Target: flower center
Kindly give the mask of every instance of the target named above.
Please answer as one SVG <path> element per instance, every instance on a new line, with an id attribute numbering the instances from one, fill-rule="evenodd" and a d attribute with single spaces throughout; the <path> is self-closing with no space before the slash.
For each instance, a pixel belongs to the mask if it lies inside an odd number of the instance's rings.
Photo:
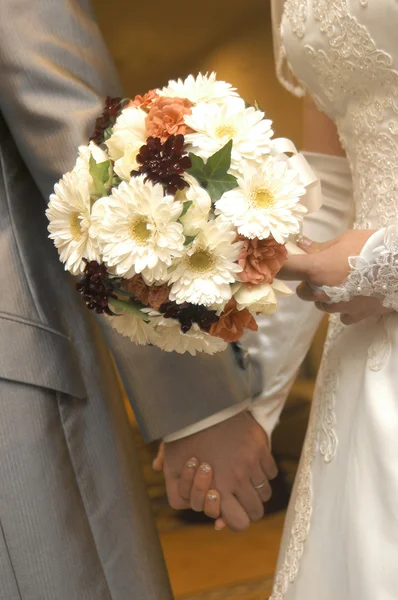
<path id="1" fill-rule="evenodd" d="M 188 265 L 193 272 L 200 274 L 204 274 L 209 272 L 213 268 L 215 263 L 215 259 L 209 251 L 204 249 L 199 249 L 191 255 L 187 257 L 187 261 Z"/>
<path id="2" fill-rule="evenodd" d="M 79 213 L 74 213 L 71 215 L 70 222 L 70 229 L 73 239 L 77 240 L 81 237 L 82 233 L 81 224 L 79 217 Z"/>
<path id="3" fill-rule="evenodd" d="M 131 235 L 134 240 L 139 244 L 145 244 L 151 236 L 151 232 L 148 227 L 148 223 L 146 219 L 142 218 L 139 218 L 132 223 L 131 228 Z"/>
<path id="4" fill-rule="evenodd" d="M 229 140 L 233 138 L 236 134 L 236 130 L 234 126 L 230 125 L 222 125 L 218 127 L 217 128 L 215 132 L 217 138 L 221 138 L 228 137 Z"/>
<path id="5" fill-rule="evenodd" d="M 275 197 L 270 190 L 264 188 L 260 188 L 253 191 L 251 195 L 251 200 L 253 205 L 257 208 L 268 209 L 275 205 L 276 201 Z"/>

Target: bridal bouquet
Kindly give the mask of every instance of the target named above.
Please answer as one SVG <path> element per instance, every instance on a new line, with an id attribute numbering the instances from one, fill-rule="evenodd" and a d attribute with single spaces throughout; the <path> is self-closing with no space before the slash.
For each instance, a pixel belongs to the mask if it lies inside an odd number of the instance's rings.
<path id="1" fill-rule="evenodd" d="M 290 236 L 298 233 L 307 208 L 303 199 L 315 180 L 290 141 L 273 139 L 272 123 L 257 106 L 247 106 L 232 87 L 212 74 L 169 82 L 167 87 L 125 101 L 108 98 L 89 145 L 79 147 L 76 165 L 56 185 L 48 206 L 49 231 L 66 269 L 78 278 L 77 287 L 89 308 L 106 315 L 117 330 L 137 344 L 152 344 L 166 351 L 215 353 L 241 338 L 245 329 L 256 330 L 255 314 L 275 312 L 278 296 L 290 294 L 289 288 L 275 278 L 287 257 L 286 243 Z"/>

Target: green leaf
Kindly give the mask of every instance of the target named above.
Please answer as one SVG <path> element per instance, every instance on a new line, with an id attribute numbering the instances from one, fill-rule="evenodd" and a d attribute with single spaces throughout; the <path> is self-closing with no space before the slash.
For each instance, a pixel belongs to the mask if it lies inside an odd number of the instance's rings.
<path id="1" fill-rule="evenodd" d="M 184 245 L 187 246 L 193 242 L 195 240 L 196 236 L 185 236 L 185 240 Z"/>
<path id="2" fill-rule="evenodd" d="M 109 160 L 99 163 L 97 163 L 91 154 L 89 162 L 89 171 L 92 177 L 97 197 L 102 197 L 108 195 L 111 188 L 113 175 L 113 170 L 111 161 Z"/>
<path id="3" fill-rule="evenodd" d="M 225 173 L 230 169 L 231 163 L 231 155 L 233 143 L 232 138 L 227 144 L 214 154 L 210 156 L 205 165 L 206 173 L 209 179 L 211 179 L 213 174 L 218 171 L 224 171 Z"/>
<path id="4" fill-rule="evenodd" d="M 215 202 L 220 199 L 222 195 L 226 192 L 236 188 L 238 185 L 237 178 L 230 174 L 226 173 L 219 171 L 221 172 L 216 172 L 211 180 L 208 184 L 207 190 L 214 203 Z"/>
<path id="5" fill-rule="evenodd" d="M 195 178 L 199 183 L 202 187 L 206 188 L 207 181 L 206 166 L 202 158 L 191 153 L 189 153 L 189 157 L 191 161 L 192 166 L 187 172 Z"/>
<path id="6" fill-rule="evenodd" d="M 231 165 L 231 157 L 233 142 L 231 139 L 226 145 L 210 157 L 206 163 L 199 157 L 191 153 L 189 156 L 192 162 L 192 168 L 188 171 L 190 175 L 196 178 L 201 186 L 207 190 L 213 202 L 217 201 L 224 193 L 238 186 L 237 180 L 234 176 L 228 173 Z"/>
<path id="7" fill-rule="evenodd" d="M 106 141 L 112 136 L 113 130 L 113 126 L 110 126 L 105 129 L 103 134 L 104 140 L 105 141 Z"/>
<path id="8" fill-rule="evenodd" d="M 187 201 L 183 203 L 183 210 L 180 216 L 180 220 L 183 216 L 185 216 L 188 211 L 192 205 L 194 203 L 191 201 Z"/>
<path id="9" fill-rule="evenodd" d="M 113 307 L 118 310 L 130 312 L 139 318 L 148 323 L 149 319 L 147 314 L 143 313 L 140 309 L 138 304 L 131 300 L 128 302 L 118 299 L 113 298 L 109 298 L 109 304 Z"/>

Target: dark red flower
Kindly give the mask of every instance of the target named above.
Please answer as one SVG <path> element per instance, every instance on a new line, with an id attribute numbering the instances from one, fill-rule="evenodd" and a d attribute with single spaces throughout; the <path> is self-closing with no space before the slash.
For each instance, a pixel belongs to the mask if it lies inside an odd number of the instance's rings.
<path id="1" fill-rule="evenodd" d="M 184 135 L 172 135 L 167 139 L 165 143 L 161 142 L 160 138 L 148 137 L 146 145 L 142 146 L 136 160 L 140 166 L 138 170 L 132 171 L 132 176 L 137 176 L 143 174 L 147 175 L 145 180 L 160 184 L 165 188 L 168 194 L 176 194 L 178 190 L 182 190 L 189 185 L 184 180 L 182 176 L 185 170 L 191 168 L 192 164 L 190 158 L 184 152 Z"/>
<path id="2" fill-rule="evenodd" d="M 94 310 L 99 314 L 105 313 L 109 315 L 113 314 L 109 307 L 109 298 L 118 298 L 113 292 L 114 288 L 108 276 L 106 268 L 104 264 L 100 264 L 96 261 L 90 261 L 85 260 L 86 264 L 83 279 L 76 284 L 76 289 L 83 295 L 86 305 L 90 310 Z"/>
<path id="3" fill-rule="evenodd" d="M 171 318 L 179 321 L 182 333 L 186 333 L 190 330 L 194 323 L 198 324 L 201 329 L 207 332 L 210 330 L 211 326 L 217 322 L 219 318 L 215 311 L 210 310 L 203 306 L 186 303 L 180 305 L 173 302 L 169 302 L 164 304 L 160 307 L 159 311 L 166 319 Z"/>
<path id="4" fill-rule="evenodd" d="M 94 142 L 99 145 L 105 141 L 105 137 L 104 135 L 106 130 L 111 127 L 115 124 L 116 120 L 122 109 L 122 98 L 112 98 L 108 96 L 105 102 L 105 106 L 102 115 L 96 119 L 94 132 L 90 140 Z"/>

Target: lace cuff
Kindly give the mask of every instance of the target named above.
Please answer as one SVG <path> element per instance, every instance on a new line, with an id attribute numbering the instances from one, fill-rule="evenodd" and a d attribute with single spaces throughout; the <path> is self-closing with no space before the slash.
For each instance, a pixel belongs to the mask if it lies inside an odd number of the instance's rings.
<path id="1" fill-rule="evenodd" d="M 334 287 L 325 286 L 321 289 L 330 297 L 330 303 L 347 302 L 357 296 L 372 296 L 380 298 L 385 307 L 398 311 L 398 223 L 377 232 L 369 238 L 360 255 L 348 258 L 351 271 L 344 284 Z"/>

